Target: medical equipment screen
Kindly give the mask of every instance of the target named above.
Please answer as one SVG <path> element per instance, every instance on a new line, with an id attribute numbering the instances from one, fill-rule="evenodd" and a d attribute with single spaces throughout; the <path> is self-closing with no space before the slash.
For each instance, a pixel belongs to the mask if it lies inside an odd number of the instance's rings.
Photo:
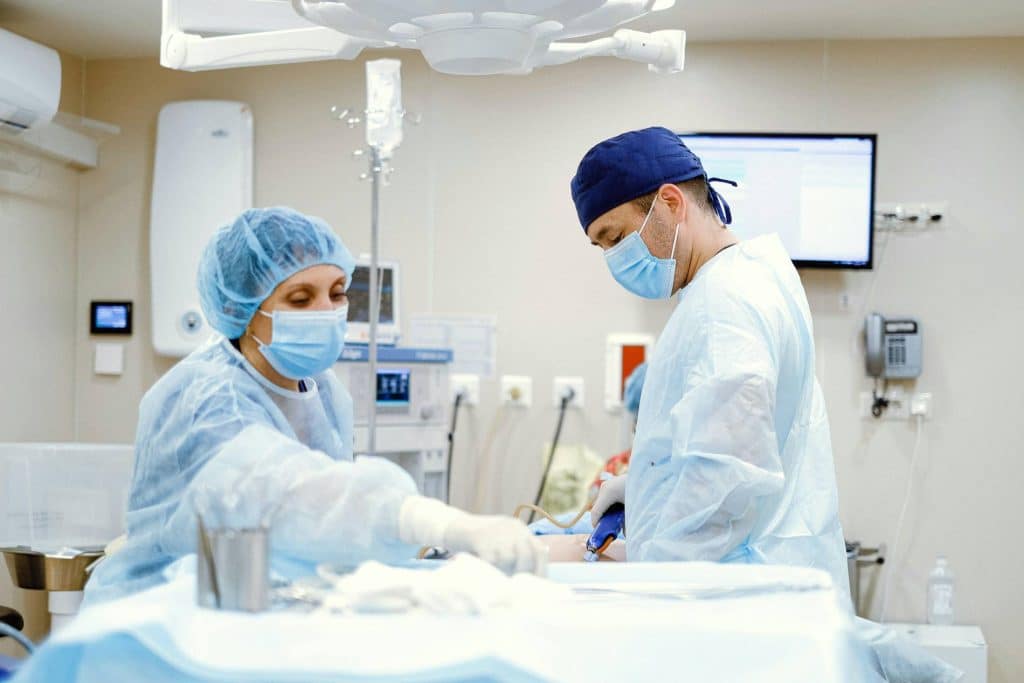
<path id="1" fill-rule="evenodd" d="M 377 404 L 381 406 L 405 406 L 410 404 L 410 370 L 389 368 L 377 370 Z"/>
<path id="2" fill-rule="evenodd" d="M 709 176 L 737 181 L 738 187 L 716 182 L 715 189 L 729 202 L 733 217 L 731 228 L 743 239 L 778 232 L 796 266 L 868 269 L 872 268 L 872 239 L 876 135 L 710 133 L 682 133 L 680 138 L 700 158 Z"/>
<path id="3" fill-rule="evenodd" d="M 90 305 L 90 334 L 117 334 L 130 335 L 132 331 L 132 302 L 108 302 L 92 301 Z"/>
<path id="4" fill-rule="evenodd" d="M 347 291 L 349 306 L 348 322 L 369 323 L 369 282 L 370 268 L 358 264 L 353 271 L 352 282 Z M 378 283 L 380 290 L 380 314 L 379 319 L 381 324 L 395 323 L 394 300 L 394 269 L 386 267 L 378 267 L 379 276 Z"/>

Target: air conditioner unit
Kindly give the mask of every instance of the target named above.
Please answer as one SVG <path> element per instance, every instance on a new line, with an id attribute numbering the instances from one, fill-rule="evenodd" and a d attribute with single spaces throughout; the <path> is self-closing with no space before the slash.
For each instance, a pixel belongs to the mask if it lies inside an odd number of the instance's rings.
<path id="1" fill-rule="evenodd" d="M 61 90 L 61 65 L 58 52 L 0 28 L 0 104 L 0 129 L 17 134 L 51 121 L 57 112 Z"/>

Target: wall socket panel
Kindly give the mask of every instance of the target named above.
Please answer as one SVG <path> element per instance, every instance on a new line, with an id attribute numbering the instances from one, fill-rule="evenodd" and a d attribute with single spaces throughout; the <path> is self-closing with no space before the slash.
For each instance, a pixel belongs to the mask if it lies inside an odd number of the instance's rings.
<path id="1" fill-rule="evenodd" d="M 876 419 L 872 414 L 874 399 L 872 392 L 860 392 L 860 412 L 862 419 L 884 421 L 907 421 L 919 416 L 927 419 L 931 417 L 932 403 L 932 394 L 927 392 L 917 393 L 909 393 L 900 388 L 889 390 L 886 394 L 889 404 L 880 417 Z"/>
<path id="2" fill-rule="evenodd" d="M 561 402 L 566 390 L 570 388 L 574 391 L 573 397 L 569 403 L 569 407 L 581 409 L 584 407 L 584 379 L 581 377 L 555 377 L 553 381 L 553 390 L 552 405 L 557 408 L 561 406 Z"/>
<path id="3" fill-rule="evenodd" d="M 475 406 L 479 405 L 480 399 L 480 376 L 472 374 L 452 374 L 450 378 L 450 383 L 451 399 L 453 403 L 456 397 L 461 391 L 463 394 L 462 405 Z"/>
<path id="4" fill-rule="evenodd" d="M 930 392 L 914 393 L 911 401 L 910 408 L 912 416 L 920 416 L 926 419 L 931 418 L 932 404 L 932 395 Z"/>
<path id="5" fill-rule="evenodd" d="M 875 228 L 880 231 L 901 231 L 910 229 L 921 230 L 946 222 L 949 211 L 949 201 L 911 201 L 907 202 L 877 202 L 875 208 L 877 218 Z"/>
<path id="6" fill-rule="evenodd" d="M 530 407 L 532 404 L 532 378 L 526 376 L 504 375 L 501 378 L 501 404 L 519 407 Z"/>

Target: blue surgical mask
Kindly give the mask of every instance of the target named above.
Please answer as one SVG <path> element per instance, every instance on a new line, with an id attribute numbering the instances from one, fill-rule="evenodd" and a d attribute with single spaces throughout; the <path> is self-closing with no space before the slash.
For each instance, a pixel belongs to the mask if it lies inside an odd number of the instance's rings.
<path id="1" fill-rule="evenodd" d="M 269 314 L 259 309 L 257 313 L 273 319 L 272 342 L 268 345 L 252 335 L 259 345 L 260 351 L 272 367 L 284 377 L 299 380 L 318 374 L 330 368 L 338 359 L 344 346 L 347 325 L 348 305 L 329 311 L 284 311 L 276 310 Z"/>
<path id="2" fill-rule="evenodd" d="M 654 257 L 641 237 L 652 215 L 657 196 L 656 196 L 639 230 L 629 235 L 618 244 L 606 251 L 604 255 L 609 269 L 616 281 L 628 291 L 640 297 L 651 299 L 665 299 L 671 297 L 674 283 L 676 263 L 674 258 L 661 259 Z M 671 251 L 674 255 L 678 234 L 678 224 Z"/>

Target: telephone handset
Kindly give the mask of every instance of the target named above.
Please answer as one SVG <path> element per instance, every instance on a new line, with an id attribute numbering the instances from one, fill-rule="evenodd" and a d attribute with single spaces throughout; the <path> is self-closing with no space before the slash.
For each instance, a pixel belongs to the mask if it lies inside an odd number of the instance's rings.
<path id="1" fill-rule="evenodd" d="M 885 319 L 879 313 L 872 313 L 866 318 L 864 330 L 865 338 L 865 363 L 868 376 L 876 378 L 882 377 L 885 369 L 885 358 L 883 349 L 884 343 L 884 325 Z"/>

